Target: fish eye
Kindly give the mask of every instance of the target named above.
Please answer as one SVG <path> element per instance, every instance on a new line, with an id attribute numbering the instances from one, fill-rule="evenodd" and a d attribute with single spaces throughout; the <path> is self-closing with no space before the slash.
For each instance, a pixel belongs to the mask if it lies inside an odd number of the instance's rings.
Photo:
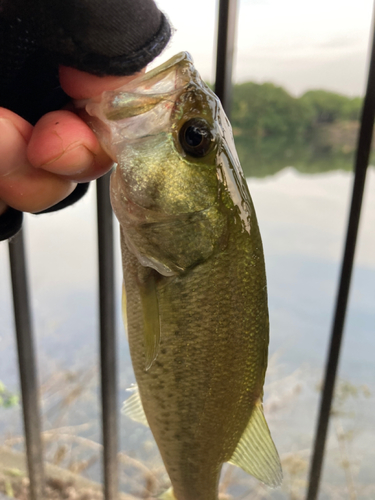
<path id="1" fill-rule="evenodd" d="M 214 143 L 210 128 L 206 120 L 194 118 L 187 121 L 181 128 L 179 134 L 179 140 L 182 147 L 187 154 L 194 157 L 204 157 L 211 150 Z"/>

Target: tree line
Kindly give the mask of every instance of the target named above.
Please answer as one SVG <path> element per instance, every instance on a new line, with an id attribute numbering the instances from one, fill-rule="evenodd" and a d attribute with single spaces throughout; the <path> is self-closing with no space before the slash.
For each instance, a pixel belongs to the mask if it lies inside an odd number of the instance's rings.
<path id="1" fill-rule="evenodd" d="M 252 82 L 234 85 L 231 118 L 232 125 L 236 135 L 245 132 L 259 138 L 277 136 L 285 136 L 303 139 L 323 124 L 331 124 L 339 122 L 357 121 L 360 115 L 362 103 L 362 98 L 356 97 L 352 98 L 324 90 L 310 90 L 298 98 L 292 96 L 283 88 L 270 83 L 259 84 Z"/>

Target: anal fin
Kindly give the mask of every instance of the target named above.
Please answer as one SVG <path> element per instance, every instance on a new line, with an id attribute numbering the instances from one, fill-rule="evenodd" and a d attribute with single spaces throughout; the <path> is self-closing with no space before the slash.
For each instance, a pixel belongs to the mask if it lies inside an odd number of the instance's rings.
<path id="1" fill-rule="evenodd" d="M 146 417 L 140 397 L 139 391 L 137 386 L 136 386 L 133 393 L 124 403 L 122 409 L 122 413 L 130 418 L 135 421 L 143 424 L 148 426 L 148 422 Z"/>
<path id="2" fill-rule="evenodd" d="M 157 498 L 160 500 L 176 500 L 176 498 L 173 492 L 173 488 L 171 487 L 162 494 Z"/>
<path id="3" fill-rule="evenodd" d="M 264 416 L 261 402 L 258 402 L 254 407 L 252 414 L 245 430 L 229 462 L 241 468 L 245 471 L 261 481 L 271 487 L 276 487 L 281 484 L 283 476 L 279 457 Z"/>

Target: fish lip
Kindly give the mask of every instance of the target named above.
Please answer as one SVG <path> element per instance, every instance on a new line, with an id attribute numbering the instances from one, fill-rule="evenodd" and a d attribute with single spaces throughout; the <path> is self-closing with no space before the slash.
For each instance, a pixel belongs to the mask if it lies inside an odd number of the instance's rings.
<path id="1" fill-rule="evenodd" d="M 104 103 L 103 112 L 107 119 L 114 120 L 140 115 L 156 107 L 161 103 L 171 101 L 170 107 L 173 107 L 178 95 L 191 84 L 192 80 L 199 80 L 200 78 L 193 65 L 192 59 L 189 53 L 185 52 L 181 52 L 159 66 L 139 76 L 116 90 L 104 92 L 101 97 L 102 102 Z"/>
<path id="2" fill-rule="evenodd" d="M 182 71 L 181 72 L 186 74 L 185 83 L 180 87 L 175 88 L 174 91 L 184 87 L 190 82 L 190 76 L 189 74 L 194 67 L 192 57 L 188 51 L 184 51 L 177 54 L 165 62 L 150 70 L 127 83 L 121 89 L 125 91 L 131 91 L 141 87 L 140 92 L 142 94 L 158 94 L 159 92 L 149 91 L 152 89 L 144 88 L 142 90 L 142 85 L 148 82 L 158 83 L 159 77 L 163 77 L 176 70 L 181 67 Z M 172 91 L 163 93 L 174 93 Z M 134 93 L 139 93 L 135 91 Z"/>
<path id="3" fill-rule="evenodd" d="M 173 94 L 180 90 L 182 90 L 188 85 L 192 78 L 201 79 L 193 64 L 193 59 L 187 51 L 179 53 L 160 65 L 140 75 L 124 85 L 113 90 L 103 92 L 98 96 L 88 99 L 76 100 L 74 105 L 78 108 L 86 108 L 88 112 L 87 105 L 100 103 L 104 100 L 109 100 L 120 93 L 138 94 L 141 96 L 164 95 Z M 172 72 L 176 73 L 175 87 L 170 86 L 168 90 L 159 90 L 154 87 L 162 80 L 167 78 Z"/>

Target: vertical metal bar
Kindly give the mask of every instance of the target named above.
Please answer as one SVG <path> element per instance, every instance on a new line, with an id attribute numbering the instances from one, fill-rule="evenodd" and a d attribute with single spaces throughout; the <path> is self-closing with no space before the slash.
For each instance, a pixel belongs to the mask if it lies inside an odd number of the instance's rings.
<path id="1" fill-rule="evenodd" d="M 237 12 L 237 0 L 220 0 L 219 6 L 218 21 L 217 55 L 216 64 L 215 92 L 219 98 L 228 117 L 230 119 L 232 88 L 232 75 L 234 54 L 236 34 Z"/>
<path id="2" fill-rule="evenodd" d="M 118 495 L 118 474 L 117 453 L 118 433 L 117 410 L 117 387 L 116 358 L 114 278 L 113 218 L 109 195 L 109 186 L 110 172 L 97 181 L 97 209 L 98 231 L 99 267 L 100 329 L 101 375 L 102 409 L 103 440 L 104 450 L 103 460 L 104 470 L 104 494 L 106 500 L 116 500 Z"/>
<path id="3" fill-rule="evenodd" d="M 27 459 L 30 483 L 30 500 L 41 500 L 44 496 L 44 478 L 43 451 L 40 430 L 40 416 L 38 386 L 30 308 L 24 246 L 22 229 L 9 243 L 9 251 L 15 320 L 22 399 Z"/>
<path id="4" fill-rule="evenodd" d="M 324 387 L 321 399 L 320 410 L 310 474 L 309 487 L 306 500 L 313 500 L 317 498 L 325 448 L 332 400 L 339 357 L 351 278 L 357 236 L 367 167 L 369 160 L 373 131 L 375 112 L 375 25 L 373 21 L 372 46 L 368 78 L 367 88 L 363 106 L 361 124 L 355 162 L 355 176 L 352 194 L 352 198 L 344 254 L 343 258 L 334 319 L 331 336 L 330 346 L 325 375 Z"/>

